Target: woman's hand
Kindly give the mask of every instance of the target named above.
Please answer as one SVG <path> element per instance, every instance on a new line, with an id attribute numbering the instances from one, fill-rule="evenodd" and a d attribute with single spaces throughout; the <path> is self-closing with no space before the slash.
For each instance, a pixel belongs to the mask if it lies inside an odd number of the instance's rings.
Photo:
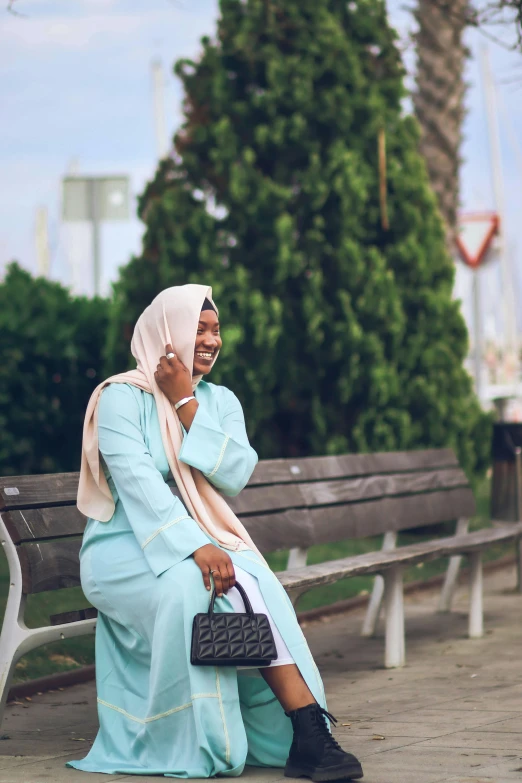
<path id="1" fill-rule="evenodd" d="M 188 369 L 175 354 L 174 358 L 169 359 L 164 355 L 160 359 L 157 369 L 154 375 L 157 383 L 162 392 L 166 395 L 170 402 L 174 404 L 185 397 L 189 397 L 193 395 L 192 384 L 192 378 Z M 171 344 L 166 344 L 166 354 L 170 353 L 174 353 Z"/>
<path id="2" fill-rule="evenodd" d="M 210 577 L 212 572 L 217 594 L 220 597 L 235 585 L 235 575 L 233 563 L 229 555 L 219 548 L 211 544 L 199 548 L 193 553 L 193 557 L 203 574 L 203 580 L 207 590 L 211 590 L 211 581 Z"/>

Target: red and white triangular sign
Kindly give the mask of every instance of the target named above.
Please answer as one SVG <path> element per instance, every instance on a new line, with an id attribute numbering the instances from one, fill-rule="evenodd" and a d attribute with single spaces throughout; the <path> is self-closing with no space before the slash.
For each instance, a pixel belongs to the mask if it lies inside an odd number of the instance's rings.
<path id="1" fill-rule="evenodd" d="M 478 268 L 483 261 L 494 237 L 499 233 L 500 223 L 499 215 L 494 212 L 482 212 L 480 213 L 465 213 L 459 215 L 458 224 L 458 233 L 456 244 L 462 259 L 469 267 Z"/>

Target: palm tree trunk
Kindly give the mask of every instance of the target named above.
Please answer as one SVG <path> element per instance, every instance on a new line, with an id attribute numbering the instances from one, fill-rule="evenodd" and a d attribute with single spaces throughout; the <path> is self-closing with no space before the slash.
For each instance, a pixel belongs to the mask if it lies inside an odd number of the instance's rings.
<path id="1" fill-rule="evenodd" d="M 430 179 L 438 199 L 440 210 L 446 224 L 449 245 L 453 244 L 457 226 L 457 213 L 459 205 L 459 176 L 461 160 L 460 153 L 463 120 L 465 115 L 464 100 L 466 89 L 464 70 L 468 51 L 463 41 L 463 35 L 469 19 L 469 0 L 418 0 L 415 15 L 419 27 L 415 36 L 417 56 L 416 90 L 413 97 L 415 112 L 421 126 L 421 136 L 420 149 L 426 161 Z"/>

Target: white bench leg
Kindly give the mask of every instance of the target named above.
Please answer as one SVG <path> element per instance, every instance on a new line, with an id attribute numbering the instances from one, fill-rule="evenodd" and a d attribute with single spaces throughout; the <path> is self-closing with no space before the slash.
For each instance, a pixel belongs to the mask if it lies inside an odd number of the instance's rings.
<path id="1" fill-rule="evenodd" d="M 443 587 L 439 599 L 438 612 L 445 613 L 450 611 L 457 584 L 458 576 L 462 560 L 462 556 L 458 555 L 450 558 Z M 457 523 L 456 532 L 456 536 L 463 535 L 468 532 L 469 523 L 468 519 L 459 519 Z"/>
<path id="2" fill-rule="evenodd" d="M 16 663 L 24 655 L 32 650 L 49 643 L 66 639 L 94 633 L 97 620 L 93 619 L 82 620 L 67 624 L 28 629 L 22 619 L 9 626 L 4 623 L 0 640 L 0 725 L 4 710 Z"/>
<path id="3" fill-rule="evenodd" d="M 304 567 L 307 563 L 307 558 L 308 548 L 303 548 L 297 547 L 289 550 L 289 554 L 287 564 L 287 570 Z"/>
<path id="4" fill-rule="evenodd" d="M 361 632 L 361 636 L 366 637 L 371 637 L 375 634 L 384 595 L 384 580 L 382 576 L 377 575 L 374 580 L 372 593 Z M 382 551 L 390 551 L 396 548 L 397 532 L 386 532 L 383 539 Z"/>
<path id="5" fill-rule="evenodd" d="M 67 624 L 30 629 L 24 623 L 24 612 L 26 600 L 22 592 L 22 575 L 16 548 L 7 532 L 0 514 L 0 536 L 1 544 L 6 554 L 9 567 L 10 582 L 8 598 L 0 638 L 0 723 L 1 723 L 16 663 L 23 655 L 42 645 L 67 638 L 93 633 L 96 627 L 96 619 L 83 620 Z"/>
<path id="6" fill-rule="evenodd" d="M 377 575 L 374 579 L 374 583 L 372 592 L 361 631 L 361 637 L 370 637 L 374 636 L 379 618 L 381 608 L 384 594 L 384 580 L 381 575 Z"/>
<path id="7" fill-rule="evenodd" d="M 11 685 L 16 664 L 21 656 L 21 644 L 23 641 L 23 636 L 17 623 L 9 627 L 9 633 L 6 632 L 7 628 L 4 623 L 4 631 L 1 636 L 0 641 L 0 724 L 2 719 L 9 690 Z"/>
<path id="8" fill-rule="evenodd" d="M 385 584 L 385 607 L 386 619 L 385 642 L 385 667 L 390 669 L 405 666 L 405 634 L 403 588 L 403 569 L 395 566 L 387 571 L 384 578 Z"/>
<path id="9" fill-rule="evenodd" d="M 522 593 L 522 540 L 517 540 L 515 544 L 516 548 L 517 568 L 517 586 L 518 592 Z"/>
<path id="10" fill-rule="evenodd" d="M 11 683 L 16 663 L 21 656 L 19 650 L 24 638 L 24 632 L 22 628 L 26 600 L 22 590 L 22 576 L 19 558 L 16 549 L 5 527 L 4 522 L 0 514 L 0 539 L 9 565 L 9 588 L 7 602 L 0 637 L 0 724 L 2 720 L 8 693 Z"/>
<path id="11" fill-rule="evenodd" d="M 469 619 L 469 638 L 481 638 L 483 635 L 483 595 L 482 572 L 482 557 L 480 552 L 475 552 L 470 555 L 470 596 Z"/>

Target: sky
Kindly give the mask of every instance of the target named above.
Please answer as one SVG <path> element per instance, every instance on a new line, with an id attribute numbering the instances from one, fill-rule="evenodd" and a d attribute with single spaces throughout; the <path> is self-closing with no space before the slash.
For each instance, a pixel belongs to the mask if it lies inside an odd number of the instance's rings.
<path id="1" fill-rule="evenodd" d="M 102 291 L 107 293 L 118 269 L 139 249 L 142 226 L 135 216 L 135 199 L 153 173 L 158 157 L 154 126 L 151 61 L 161 59 L 165 76 L 165 110 L 169 137 L 181 122 L 181 90 L 171 68 L 178 57 L 197 57 L 201 35 L 214 33 L 219 0 L 14 0 L 20 16 L 6 12 L 7 0 L 0 0 L 0 272 L 13 259 L 35 274 L 37 270 L 35 227 L 37 208 L 48 209 L 51 258 L 50 276 L 87 294 L 92 291 L 89 226 L 61 222 L 61 178 L 69 172 L 101 175 L 128 174 L 133 198 L 130 221 L 105 223 L 101 228 Z M 507 244 L 517 277 L 516 292 L 522 292 L 522 240 L 519 236 L 522 193 L 522 56 L 489 42 L 489 55 L 502 109 L 499 113 L 506 211 L 505 215 Z M 488 42 L 487 36 L 472 30 L 467 37 L 472 55 L 467 67 L 467 114 L 463 149 L 462 190 L 463 207 L 468 210 L 493 209 L 486 115 L 480 77 L 479 52 Z M 405 43 L 414 23 L 402 0 L 388 0 L 390 18 Z M 485 285 L 486 306 L 498 310 L 500 298 L 492 293 L 498 283 L 497 269 L 490 269 L 491 282 Z M 406 47 L 406 63 L 411 73 L 414 62 L 412 48 Z"/>

